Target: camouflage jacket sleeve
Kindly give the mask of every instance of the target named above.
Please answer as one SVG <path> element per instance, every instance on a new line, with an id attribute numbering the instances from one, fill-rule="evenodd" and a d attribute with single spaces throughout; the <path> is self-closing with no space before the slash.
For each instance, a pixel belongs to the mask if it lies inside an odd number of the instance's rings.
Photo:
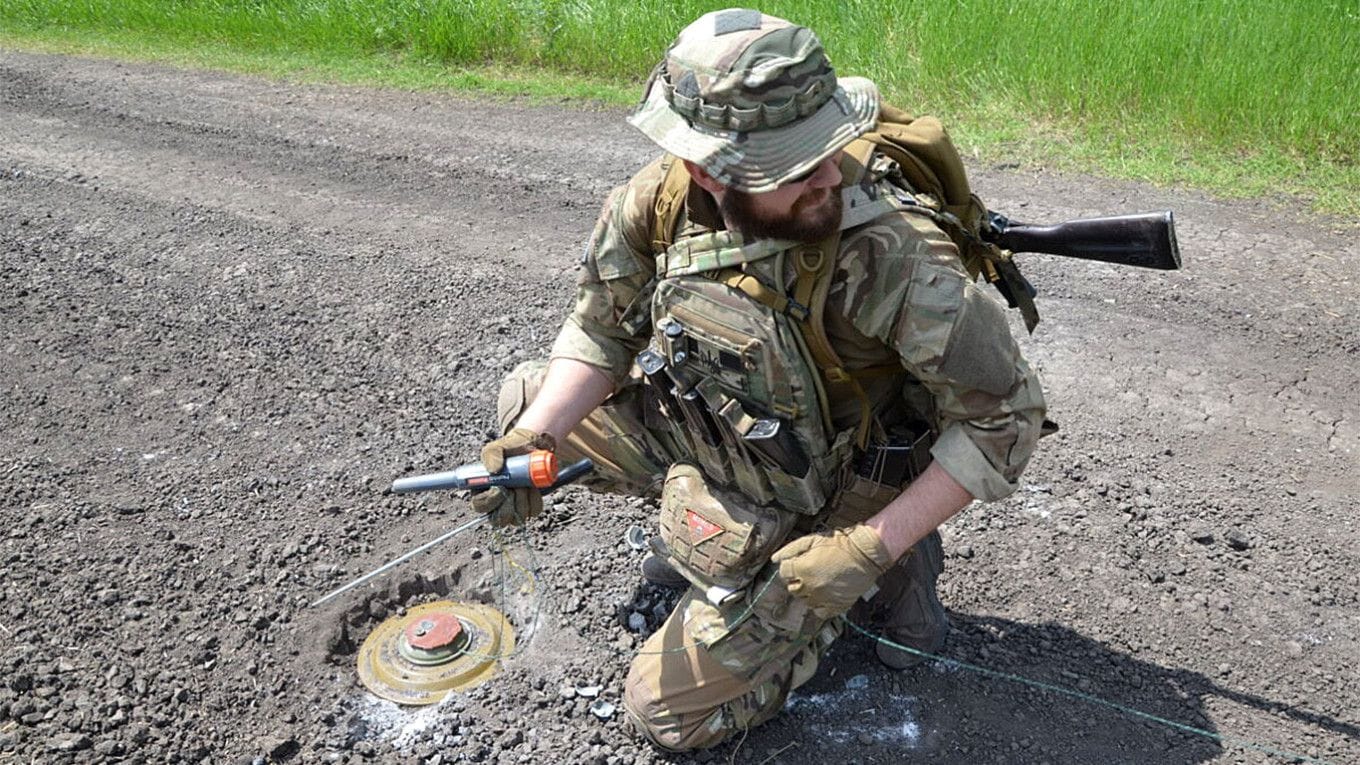
<path id="1" fill-rule="evenodd" d="M 627 185 L 614 189 L 606 201 L 582 257 L 574 308 L 564 323 L 551 350 L 550 358 L 568 358 L 581 361 L 601 369 L 618 385 L 628 373 L 634 358 L 647 345 L 650 328 L 650 299 L 655 280 L 655 261 L 651 251 L 650 226 L 656 195 L 663 176 L 658 161 L 643 169 Z"/>
<path id="2" fill-rule="evenodd" d="M 839 266 L 843 282 L 833 297 L 845 317 L 861 332 L 893 347 L 905 368 L 931 393 L 940 434 L 931 454 L 951 476 L 979 500 L 995 500 L 1012 493 L 1035 446 L 1046 409 L 1040 383 L 1019 352 L 1003 309 L 970 280 L 948 238 L 924 215 L 910 212 L 889 215 L 845 234 Z"/>

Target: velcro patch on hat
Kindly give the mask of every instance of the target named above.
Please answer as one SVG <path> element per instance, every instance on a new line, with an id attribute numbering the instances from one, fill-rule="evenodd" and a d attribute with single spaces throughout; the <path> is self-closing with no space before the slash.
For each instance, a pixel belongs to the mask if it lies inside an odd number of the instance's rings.
<path id="1" fill-rule="evenodd" d="M 714 18 L 714 36 L 720 36 L 735 32 L 760 29 L 762 20 L 762 15 L 760 11 L 748 9 L 731 9 L 718 13 Z"/>
<path id="2" fill-rule="evenodd" d="M 686 508 L 686 524 L 688 529 L 691 544 L 695 546 L 722 533 L 723 528 L 701 516 L 691 509 Z"/>
<path id="3" fill-rule="evenodd" d="M 675 92 L 681 95 L 693 98 L 699 97 L 700 93 L 700 86 L 697 78 L 694 72 L 689 71 L 684 74 L 680 80 L 675 86 Z"/>

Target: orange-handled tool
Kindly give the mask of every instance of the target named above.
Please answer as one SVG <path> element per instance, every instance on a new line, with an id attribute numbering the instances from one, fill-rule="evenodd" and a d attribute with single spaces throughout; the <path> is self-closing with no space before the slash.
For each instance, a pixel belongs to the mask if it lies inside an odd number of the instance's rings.
<path id="1" fill-rule="evenodd" d="M 498 486 L 508 488 L 538 488 L 546 493 L 577 478 L 594 467 L 590 460 L 581 460 L 560 471 L 555 453 L 544 450 L 536 450 L 527 454 L 508 457 L 502 470 L 495 473 L 489 473 L 481 463 L 470 463 L 449 471 L 398 479 L 391 486 L 393 493 L 404 493 L 442 489 L 464 489 L 476 492 Z"/>

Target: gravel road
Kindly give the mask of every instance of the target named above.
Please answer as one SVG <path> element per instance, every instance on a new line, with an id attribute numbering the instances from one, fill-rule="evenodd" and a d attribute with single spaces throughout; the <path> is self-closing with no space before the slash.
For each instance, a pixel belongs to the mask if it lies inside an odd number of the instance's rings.
<path id="1" fill-rule="evenodd" d="M 654 527 L 654 504 L 566 490 L 524 534 L 469 533 L 379 583 L 309 610 L 316 596 L 460 522 L 468 508 L 455 495 L 390 496 L 390 480 L 470 460 L 491 429 L 497 380 L 516 363 L 543 355 L 571 299 L 575 257 L 604 194 L 650 158 L 651 148 L 615 111 L 475 101 L 442 95 L 289 84 L 215 73 L 0 51 L 0 701 L 0 763 L 717 762 L 772 763 L 1253 763 L 1290 761 L 1260 746 L 1336 764 L 1360 762 L 1360 541 L 1355 510 L 1360 491 L 1360 269 L 1345 221 L 1309 219 L 1295 207 L 1213 200 L 1197 193 L 1031 170 L 975 166 L 975 186 L 994 208 L 1036 223 L 1118 212 L 1175 209 L 1187 269 L 1169 275 L 1031 255 L 1022 259 L 1045 319 L 1024 348 L 1041 373 L 1061 434 L 1046 440 L 1015 497 L 967 510 L 947 525 L 943 595 L 954 629 L 942 660 L 896 675 L 877 665 L 868 639 L 849 636 L 777 721 L 699 757 L 666 756 L 629 739 L 621 714 L 593 716 L 589 690 L 617 705 L 630 653 L 671 603 L 667 594 L 641 584 L 626 529 Z M 407 711 L 367 696 L 353 672 L 355 646 L 378 619 L 438 594 L 493 601 L 515 619 L 521 648 L 493 681 L 430 710 Z M 538 571 L 525 587 L 502 588 L 507 572 Z"/>

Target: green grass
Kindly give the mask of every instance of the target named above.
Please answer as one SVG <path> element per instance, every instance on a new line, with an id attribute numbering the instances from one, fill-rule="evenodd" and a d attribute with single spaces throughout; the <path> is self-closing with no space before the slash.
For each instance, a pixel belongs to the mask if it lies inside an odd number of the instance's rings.
<path id="1" fill-rule="evenodd" d="M 968 153 L 987 161 L 1003 160 L 1198 187 L 1223 194 L 1298 198 L 1319 211 L 1360 219 L 1360 38 L 1360 0 L 1127 0 L 1117 3 L 1086 0 L 804 0 L 766 3 L 762 9 L 809 25 L 820 33 L 840 73 L 871 76 L 895 104 L 944 117 Z M 679 27 L 720 2 L 565 0 L 0 0 L 0 40 L 7 46 L 96 53 L 290 77 L 418 88 L 451 88 L 628 103 L 636 98 L 641 82 Z"/>

